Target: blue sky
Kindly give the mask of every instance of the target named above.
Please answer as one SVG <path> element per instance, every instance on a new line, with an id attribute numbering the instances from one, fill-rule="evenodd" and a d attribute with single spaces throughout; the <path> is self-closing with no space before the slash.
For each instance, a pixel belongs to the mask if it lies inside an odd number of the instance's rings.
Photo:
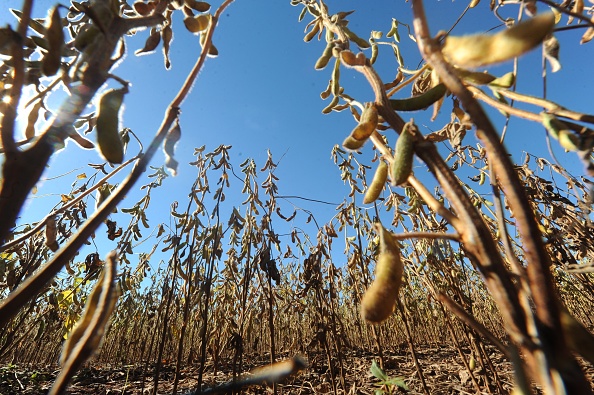
<path id="1" fill-rule="evenodd" d="M 181 118 L 182 138 L 175 153 L 180 165 L 177 177 L 167 179 L 161 191 L 155 191 L 153 207 L 160 204 L 166 214 L 173 199 L 184 202 L 195 175 L 194 169 L 183 164 L 192 161 L 193 148 L 205 145 L 209 151 L 221 144 L 233 145 L 231 158 L 236 167 L 248 157 L 253 157 L 261 167 L 269 148 L 277 160 L 284 156 L 277 170 L 279 193 L 339 203 L 347 197 L 349 190 L 340 179 L 339 170 L 331 163 L 330 152 L 334 144 L 341 143 L 356 123 L 347 111 L 325 115 L 320 112 L 328 103 L 318 98 L 330 79 L 331 67 L 319 72 L 313 67 L 326 42 L 303 43 L 303 30 L 310 18 L 299 24 L 297 19 L 301 7 L 291 7 L 288 0 L 236 0 L 221 19 L 213 40 L 221 55 L 207 61 L 189 97 L 183 105 Z M 172 70 L 165 71 L 161 51 L 138 58 L 132 53 L 143 46 L 148 30 L 127 39 L 128 56 L 113 73 L 133 83 L 126 98 L 123 124 L 139 135 L 145 145 L 149 143 L 161 121 L 166 107 L 176 93 L 199 54 L 198 38 L 184 30 L 181 15 L 174 19 L 175 35 L 171 50 Z M 591 74 L 591 45 L 579 46 L 579 38 L 584 30 L 560 32 L 562 71 L 548 76 L 548 97 L 571 109 L 593 113 L 594 109 L 590 101 L 591 85 L 574 83 L 575 79 Z M 409 2 L 389 0 L 328 0 L 331 12 L 357 10 L 349 18 L 349 28 L 365 39 L 372 30 L 389 31 L 392 17 L 410 25 L 413 20 Z M 550 159 L 546 150 L 544 129 L 536 124 L 513 119 L 508 134 L 508 147 L 518 161 L 524 149 Z M 102 162 L 97 154 L 71 144 L 55 157 L 44 178 L 65 173 L 75 165 L 90 174 L 85 164 Z M 467 5 L 464 1 L 426 1 L 425 5 L 433 34 L 450 28 Z M 542 94 L 540 50 L 535 50 L 520 61 L 519 91 L 535 95 Z M 476 8 L 472 9 L 451 34 L 462 34 L 483 31 L 500 25 L 488 10 L 488 2 L 484 0 Z M 352 70 L 342 70 L 341 81 L 347 93 L 362 102 L 372 99 L 371 90 L 362 77 Z M 432 124 L 425 113 L 402 114 L 406 118 L 414 117 L 423 132 L 440 129 L 450 118 L 451 100 L 447 99 L 440 117 Z M 381 46 L 377 69 L 386 82 L 396 75 L 396 63 L 390 47 Z M 416 68 L 420 60 L 416 45 L 407 36 L 405 27 L 401 27 L 401 49 L 407 69 Z M 335 215 L 333 207 L 301 201 L 294 201 L 300 206 L 313 211 L 321 224 Z M 41 184 L 39 196 L 65 192 L 65 179 L 69 187 L 73 176 L 69 176 Z M 553 142 L 558 159 L 577 175 L 583 174 L 583 168 L 572 153 L 566 154 Z M 21 1 L 5 0 L 0 13 L 0 25 L 16 25 L 7 8 L 21 8 Z M 27 207 L 35 211 L 29 219 L 34 221 L 44 216 L 37 208 L 57 204 L 59 195 L 51 199 L 37 199 Z M 55 2 L 45 0 L 35 0 L 34 16 L 42 17 Z M 501 75 L 512 70 L 512 63 L 490 68 L 494 74 Z M 373 154 L 370 145 L 366 145 L 359 159 L 368 164 Z M 517 6 L 507 6 L 501 12 L 506 16 L 516 16 Z M 151 165 L 163 165 L 163 155 L 158 152 Z M 492 117 L 497 126 L 503 125 L 503 118 L 495 111 Z M 417 176 L 424 180 L 426 172 L 417 161 Z M 474 136 L 470 132 L 464 142 L 474 144 Z M 400 97 L 411 95 L 405 88 Z M 439 150 L 447 155 L 446 145 Z M 126 202 L 136 201 L 132 195 Z M 547 9 L 540 3 L 540 12 Z"/>

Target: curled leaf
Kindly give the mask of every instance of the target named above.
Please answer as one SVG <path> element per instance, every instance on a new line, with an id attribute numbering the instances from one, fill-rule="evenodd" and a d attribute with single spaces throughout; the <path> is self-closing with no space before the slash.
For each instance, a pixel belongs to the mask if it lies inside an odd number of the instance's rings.
<path id="1" fill-rule="evenodd" d="M 515 82 L 515 74 L 512 72 L 510 72 L 500 77 L 495 79 L 488 84 L 490 88 L 500 88 L 507 89 L 513 86 Z"/>
<path id="2" fill-rule="evenodd" d="M 559 43 L 555 36 L 551 34 L 544 41 L 544 55 L 551 67 L 551 70 L 553 73 L 558 71 L 561 69 L 561 65 L 559 61 L 560 44 Z"/>
<path id="3" fill-rule="evenodd" d="M 181 136 L 181 129 L 178 121 L 176 121 L 175 125 L 169 130 L 164 140 L 163 149 L 165 156 L 165 166 L 169 169 L 173 176 L 175 176 L 177 171 L 178 162 L 174 157 L 174 152 L 176 143 L 180 140 Z"/>

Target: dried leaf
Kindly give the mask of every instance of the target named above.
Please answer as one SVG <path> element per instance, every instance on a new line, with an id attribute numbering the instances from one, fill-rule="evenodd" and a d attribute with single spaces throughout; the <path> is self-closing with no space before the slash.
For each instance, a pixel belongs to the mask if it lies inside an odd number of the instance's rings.
<path id="1" fill-rule="evenodd" d="M 50 13 L 49 22 L 45 36 L 48 43 L 48 50 L 42 60 L 42 70 L 45 76 L 50 76 L 56 74 L 60 67 L 62 50 L 64 43 L 64 36 L 62 23 L 58 9 L 58 6 L 55 6 Z"/>
<path id="2" fill-rule="evenodd" d="M 580 41 L 580 44 L 582 44 L 586 43 L 590 41 L 594 38 L 594 27 L 589 27 L 583 35 Z M 592 23 L 594 23 L 594 16 L 591 20 Z"/>
<path id="3" fill-rule="evenodd" d="M 174 152 L 176 143 L 180 140 L 181 136 L 181 128 L 177 119 L 175 124 L 168 132 L 165 138 L 163 146 L 163 150 L 165 155 L 165 165 L 170 171 L 173 176 L 175 176 L 177 171 L 178 162 L 174 157 Z"/>
<path id="4" fill-rule="evenodd" d="M 171 68 L 171 63 L 169 57 L 170 45 L 173 39 L 173 31 L 170 25 L 168 24 L 162 29 L 161 33 L 163 41 L 163 52 L 164 56 L 165 66 L 166 70 Z"/>
<path id="5" fill-rule="evenodd" d="M 553 73 L 558 71 L 561 69 L 561 65 L 559 61 L 560 44 L 559 43 L 555 36 L 551 34 L 544 41 L 544 55 L 551 67 L 551 70 Z"/>
<path id="6" fill-rule="evenodd" d="M 43 102 L 40 98 L 33 107 L 30 112 L 28 116 L 28 121 L 27 126 L 25 130 L 25 138 L 28 139 L 35 137 L 35 125 L 38 119 L 39 113 L 43 105 Z"/>

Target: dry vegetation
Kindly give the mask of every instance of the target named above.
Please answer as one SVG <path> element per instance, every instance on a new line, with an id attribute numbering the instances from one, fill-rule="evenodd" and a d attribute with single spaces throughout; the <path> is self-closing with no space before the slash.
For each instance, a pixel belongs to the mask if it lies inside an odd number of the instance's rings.
<path id="1" fill-rule="evenodd" d="M 345 26 L 348 13 L 330 13 L 322 1 L 292 0 L 312 22 L 305 41 L 320 33 L 329 45 L 315 67 L 332 69 L 326 112 L 350 110 L 360 125 L 344 144 L 374 144 L 376 155 L 372 163 L 362 163 L 357 155 L 337 145 L 331 154 L 350 192 L 331 220 L 324 223 L 292 201 L 292 211 L 277 188 L 276 163 L 271 153 L 262 164 L 250 159 L 233 166 L 231 146 L 195 149 L 195 183 L 181 194 L 187 201 L 172 202 L 169 219 L 151 227 L 151 193 L 167 184 L 166 168 L 150 167 L 148 183 L 140 187 L 138 201 L 130 207 L 118 206 L 164 139 L 168 169 L 176 170 L 173 146 L 179 135 L 176 120 L 179 109 L 208 52 L 218 16 L 231 1 L 226 1 L 210 19 L 185 24 L 203 35 L 203 55 L 167 112 L 153 144 L 146 151 L 117 167 L 95 166 L 93 175 L 77 177 L 56 207 L 37 223 L 14 225 L 19 210 L 60 139 L 75 138 L 79 144 L 92 143 L 79 134 L 103 121 L 81 114 L 84 106 L 69 107 L 73 128 L 55 123 L 46 130 L 34 130 L 37 113 L 29 116 L 33 132 L 25 141 L 14 141 L 15 109 L 3 102 L 2 137 L 4 161 L 0 206 L 0 296 L 0 393 L 30 393 L 61 392 L 71 380 L 70 393 L 176 393 L 205 388 L 243 377 L 228 393 L 251 384 L 253 392 L 264 392 L 262 382 L 270 382 L 272 391 L 287 393 L 432 393 L 543 393 L 592 393 L 594 355 L 592 308 L 594 304 L 591 181 L 573 175 L 554 162 L 526 153 L 523 163 L 512 165 L 494 129 L 472 95 L 512 115 L 543 123 L 566 148 L 576 151 L 590 177 L 594 132 L 585 125 L 594 118 L 515 91 L 512 83 L 485 74 L 452 68 L 429 36 L 420 0 L 414 0 L 416 36 L 427 64 L 410 77 L 400 72 L 394 82 L 382 82 L 373 67 L 379 42 L 397 49 L 397 21 L 388 37 L 359 38 Z M 175 1 L 162 0 L 133 7 L 116 1 L 96 1 L 110 11 L 73 2 L 66 22 L 75 38 L 92 23 L 106 35 L 91 52 L 72 46 L 63 47 L 57 80 L 76 79 L 90 89 L 71 96 L 88 102 L 106 79 L 120 36 L 136 26 L 155 26 L 151 32 L 166 43 Z M 363 321 L 357 307 L 373 280 L 375 263 L 386 248 L 376 231 L 379 218 L 387 229 L 405 269 L 393 314 L 379 326 Z M 28 22 L 30 1 L 25 1 L 19 29 L 3 48 L 2 82 L 17 103 L 23 84 L 42 84 L 32 76 L 43 64 L 25 61 L 51 32 L 38 21 Z M 439 111 L 446 90 L 457 97 L 450 122 L 440 131 L 423 136 L 413 123 L 406 124 L 399 114 L 413 106 Z M 340 69 L 347 67 L 364 74 L 375 93 L 375 123 L 340 83 Z M 359 204 L 379 160 L 391 166 L 390 180 L 405 178 L 390 187 L 383 178 L 372 210 Z M 412 135 L 407 148 L 426 164 L 437 183 L 424 185 L 411 172 L 396 137 L 403 131 Z M 75 254 L 103 223 L 111 254 L 100 247 L 82 257 Z M 557 6 L 561 12 L 579 15 L 588 37 L 587 9 L 566 3 Z M 105 158 L 130 134 L 126 129 L 116 140 L 97 141 Z M 391 94 L 410 83 L 416 100 L 390 102 Z M 183 12 L 204 15 L 204 3 L 187 1 Z M 536 105 L 536 111 L 516 110 L 503 97 Z M 286 364 L 243 376 L 248 370 L 284 359 Z M 44 90 L 26 111 L 43 112 Z M 452 150 L 443 160 L 434 145 L 445 140 Z M 470 130 L 478 130 L 479 144 L 467 145 L 463 139 Z M 111 184 L 110 176 L 127 171 L 130 175 L 118 186 Z M 38 38 L 20 43 L 28 23 Z M 303 368 L 299 354 L 308 361 L 308 367 L 282 384 L 275 383 Z M 233 208 L 226 204 L 225 197 L 233 195 L 242 203 Z M 314 222 L 317 233 L 302 230 Z M 47 58 L 55 48 L 40 51 Z M 359 46 L 368 57 L 356 56 Z M 488 82 L 495 98 L 485 92 Z"/>

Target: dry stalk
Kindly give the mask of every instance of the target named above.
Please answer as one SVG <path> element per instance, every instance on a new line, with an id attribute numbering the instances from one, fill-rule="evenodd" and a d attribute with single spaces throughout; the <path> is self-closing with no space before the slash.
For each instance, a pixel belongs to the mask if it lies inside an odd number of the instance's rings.
<path id="1" fill-rule="evenodd" d="M 477 127 L 477 135 L 483 142 L 495 174 L 511 206 L 524 247 L 528 278 L 535 306 L 535 315 L 520 304 L 516 295 L 515 302 L 509 307 L 514 310 L 513 314 L 524 322 L 534 323 L 539 335 L 538 339 L 531 336 L 531 331 L 524 325 L 518 325 L 518 321 L 511 319 L 509 311 L 502 311 L 508 332 L 514 341 L 522 351 L 532 376 L 543 388 L 546 394 L 560 393 L 563 384 L 571 393 L 591 393 L 591 389 L 575 360 L 568 350 L 563 339 L 559 315 L 559 307 L 549 267 L 551 263 L 546 251 L 525 191 L 514 171 L 513 166 L 503 146 L 499 141 L 499 137 L 483 110 L 449 65 L 442 56 L 438 42 L 431 38 L 421 0 L 413 0 L 414 26 L 421 54 L 434 69 L 451 92 L 459 99 Z M 499 303 L 502 293 L 511 291 L 496 287 L 489 287 Z M 482 254 L 477 257 L 479 261 L 488 262 L 491 258 Z M 481 242 L 487 241 L 483 237 Z"/>

